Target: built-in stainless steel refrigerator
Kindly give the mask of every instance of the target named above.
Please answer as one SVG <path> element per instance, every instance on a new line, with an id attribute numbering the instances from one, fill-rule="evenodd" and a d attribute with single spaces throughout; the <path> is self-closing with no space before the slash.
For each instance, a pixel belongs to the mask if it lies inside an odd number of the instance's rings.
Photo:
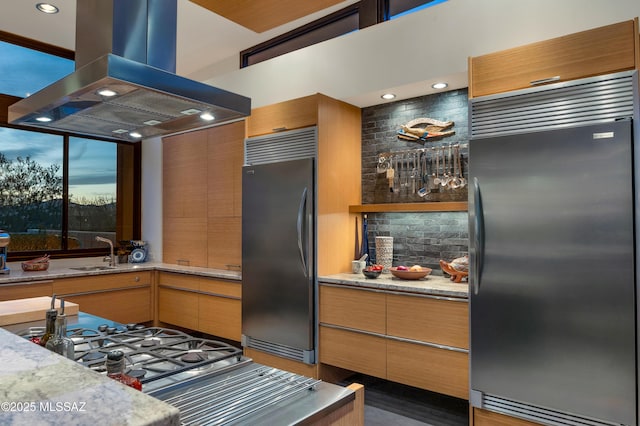
<path id="1" fill-rule="evenodd" d="M 471 269 L 470 278 L 470 402 L 474 406 L 550 425 L 638 425 L 637 367 L 637 255 L 636 251 L 637 187 L 634 164 L 634 117 L 637 121 L 637 74 L 626 73 L 609 78 L 599 78 L 471 101 L 472 137 L 469 144 Z"/>
<path id="2" fill-rule="evenodd" d="M 242 222 L 242 345 L 310 364 L 316 363 L 316 294 L 317 288 L 315 256 L 315 158 L 302 158 L 243 167 L 242 194 L 243 211 Z M 311 136 L 315 139 L 315 128 Z"/>

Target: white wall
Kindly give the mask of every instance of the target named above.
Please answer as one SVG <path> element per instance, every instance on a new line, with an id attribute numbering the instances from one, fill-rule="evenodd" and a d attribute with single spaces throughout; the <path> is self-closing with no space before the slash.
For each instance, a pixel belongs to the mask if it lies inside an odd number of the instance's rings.
<path id="1" fill-rule="evenodd" d="M 380 93 L 392 88 L 401 98 L 430 94 L 430 83 L 443 78 L 448 78 L 452 88 L 467 87 L 467 58 L 525 44 L 631 19 L 640 15 L 640 0 L 539 0 L 533 3 L 510 0 L 450 0 L 415 13 L 303 49 L 239 70 L 229 72 L 231 61 L 238 61 L 237 56 L 209 67 L 210 76 L 200 70 L 198 78 L 208 83 L 252 98 L 252 106 L 256 107 L 319 92 L 362 107 L 381 103 Z M 416 93 L 416 85 L 423 89 Z"/>
<path id="2" fill-rule="evenodd" d="M 162 143 L 160 138 L 153 138 L 142 141 L 141 194 L 141 204 L 142 226 L 141 233 L 142 239 L 149 242 L 149 260 L 154 261 L 162 261 L 162 238 L 163 234 L 162 223 Z"/>

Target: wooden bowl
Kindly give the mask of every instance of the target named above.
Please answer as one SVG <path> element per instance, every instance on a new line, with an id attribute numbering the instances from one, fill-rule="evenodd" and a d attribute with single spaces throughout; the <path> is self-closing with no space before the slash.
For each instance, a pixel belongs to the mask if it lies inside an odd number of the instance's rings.
<path id="1" fill-rule="evenodd" d="M 405 280 L 415 280 L 423 278 L 430 274 L 433 269 L 424 267 L 419 271 L 401 270 L 397 270 L 397 267 L 392 267 L 388 270 L 390 270 L 391 274 L 396 277 Z"/>
<path id="2" fill-rule="evenodd" d="M 22 270 L 26 272 L 33 271 L 43 271 L 47 270 L 49 266 L 49 262 L 42 262 L 36 263 L 22 262 L 21 267 L 22 265 Z"/>

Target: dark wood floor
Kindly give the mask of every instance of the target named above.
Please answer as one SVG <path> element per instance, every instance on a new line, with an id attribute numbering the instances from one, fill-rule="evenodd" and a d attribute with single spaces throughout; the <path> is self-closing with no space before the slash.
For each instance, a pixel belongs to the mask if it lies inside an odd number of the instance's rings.
<path id="1" fill-rule="evenodd" d="M 356 373 L 344 382 L 349 383 L 356 382 L 365 385 L 365 426 L 426 426 L 468 426 L 468 401 L 407 386 L 400 384 Z"/>

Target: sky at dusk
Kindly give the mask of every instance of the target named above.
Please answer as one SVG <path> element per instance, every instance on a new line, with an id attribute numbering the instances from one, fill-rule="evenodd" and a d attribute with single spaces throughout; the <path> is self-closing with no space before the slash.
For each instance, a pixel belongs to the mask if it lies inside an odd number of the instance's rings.
<path id="1" fill-rule="evenodd" d="M 69 192 L 75 200 L 82 199 L 93 200 L 98 197 L 110 200 L 116 197 L 116 144 L 112 143 L 71 137 L 69 144 Z M 0 58 L 11 58 L 10 61 L 0 61 L 0 93 L 23 97 L 30 95 L 74 71 L 74 61 L 43 53 L 4 42 L 0 42 Z M 8 159 L 13 160 L 18 157 L 28 157 L 44 166 L 60 164 L 60 177 L 62 173 L 63 144 L 60 136 L 0 127 L 0 150 Z"/>

